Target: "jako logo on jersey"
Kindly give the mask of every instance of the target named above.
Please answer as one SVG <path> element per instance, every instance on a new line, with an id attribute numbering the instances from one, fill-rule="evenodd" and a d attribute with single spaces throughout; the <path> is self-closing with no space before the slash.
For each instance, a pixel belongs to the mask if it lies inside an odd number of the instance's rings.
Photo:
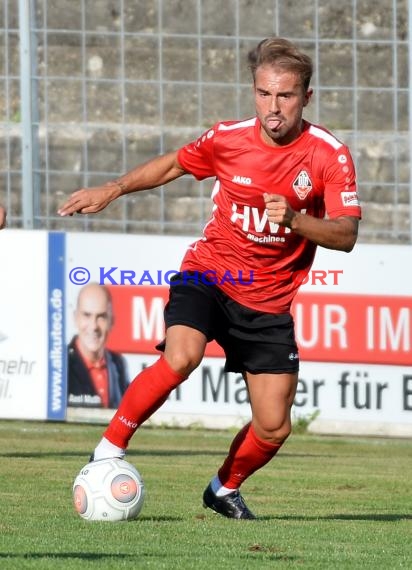
<path id="1" fill-rule="evenodd" d="M 359 204 L 358 197 L 356 192 L 342 192 L 341 195 L 341 199 L 344 207 L 345 206 L 359 206 Z"/>
<path id="2" fill-rule="evenodd" d="M 232 180 L 232 182 L 239 184 L 246 185 L 250 185 L 252 184 L 252 180 L 251 178 L 237 175 L 235 175 Z"/>
<path id="3" fill-rule="evenodd" d="M 305 170 L 299 172 L 297 177 L 293 183 L 293 188 L 298 197 L 302 200 L 306 198 L 306 197 L 312 189 L 312 183 L 310 178 L 308 174 Z"/>

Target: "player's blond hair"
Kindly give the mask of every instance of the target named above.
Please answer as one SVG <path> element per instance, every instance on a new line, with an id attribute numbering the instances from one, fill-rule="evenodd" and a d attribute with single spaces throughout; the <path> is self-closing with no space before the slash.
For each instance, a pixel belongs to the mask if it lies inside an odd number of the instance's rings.
<path id="1" fill-rule="evenodd" d="M 260 66 L 267 65 L 280 68 L 290 72 L 295 73 L 301 77 L 304 88 L 308 90 L 313 71 L 313 64 L 311 58 L 307 55 L 299 50 L 293 43 L 286 39 L 275 37 L 263 39 L 254 49 L 249 52 L 248 57 L 249 66 L 252 73 L 253 79 L 255 82 L 256 71 Z"/>

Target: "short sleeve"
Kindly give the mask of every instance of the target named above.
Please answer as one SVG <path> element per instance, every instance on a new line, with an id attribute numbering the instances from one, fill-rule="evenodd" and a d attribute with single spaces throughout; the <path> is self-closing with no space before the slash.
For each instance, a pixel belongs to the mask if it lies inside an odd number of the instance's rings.
<path id="1" fill-rule="evenodd" d="M 191 142 L 179 149 L 178 154 L 178 159 L 179 163 L 183 169 L 194 176 L 199 180 L 215 176 L 216 174 L 214 163 L 214 138 L 218 128 L 214 127 L 205 132 L 196 140 Z"/>
<path id="2" fill-rule="evenodd" d="M 346 146 L 341 146 L 329 159 L 325 169 L 324 176 L 325 186 L 324 195 L 326 211 L 330 219 L 342 216 L 353 216 L 361 219 L 361 209 L 357 192 L 355 170 L 352 158 L 348 149 Z"/>

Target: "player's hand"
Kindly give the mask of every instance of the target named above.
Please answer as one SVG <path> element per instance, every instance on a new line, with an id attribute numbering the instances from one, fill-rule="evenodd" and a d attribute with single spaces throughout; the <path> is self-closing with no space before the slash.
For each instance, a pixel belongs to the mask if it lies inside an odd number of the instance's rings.
<path id="1" fill-rule="evenodd" d="M 290 228 L 295 217 L 296 213 L 291 207 L 287 199 L 281 195 L 264 193 L 263 197 L 265 202 L 266 210 L 269 221 Z"/>
<path id="2" fill-rule="evenodd" d="M 4 207 L 0 206 L 0 230 L 4 228 L 6 225 L 6 219 L 7 213 Z"/>
<path id="3" fill-rule="evenodd" d="M 61 216 L 73 215 L 75 213 L 85 214 L 96 213 L 102 210 L 110 203 L 118 197 L 121 193 L 121 189 L 116 185 L 108 185 L 104 186 L 89 188 L 84 188 L 74 192 L 66 202 L 58 210 L 58 214 Z"/>

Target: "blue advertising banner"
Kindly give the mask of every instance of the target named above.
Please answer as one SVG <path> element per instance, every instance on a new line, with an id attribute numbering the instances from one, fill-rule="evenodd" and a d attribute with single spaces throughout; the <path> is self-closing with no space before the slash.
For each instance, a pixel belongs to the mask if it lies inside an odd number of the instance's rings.
<path id="1" fill-rule="evenodd" d="M 65 234 L 61 232 L 51 232 L 48 236 L 48 288 L 47 292 L 48 298 L 48 389 L 47 420 L 64 420 L 66 415 L 67 393 L 67 353 L 65 333 Z"/>

